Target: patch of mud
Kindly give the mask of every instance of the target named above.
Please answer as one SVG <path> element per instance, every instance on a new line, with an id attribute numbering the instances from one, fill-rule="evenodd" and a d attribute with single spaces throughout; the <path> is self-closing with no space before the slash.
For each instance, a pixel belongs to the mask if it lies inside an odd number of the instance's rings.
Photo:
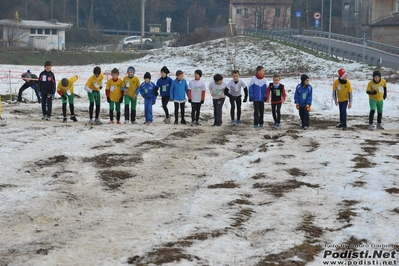
<path id="1" fill-rule="evenodd" d="M 369 168 L 373 168 L 376 164 L 369 161 L 368 158 L 365 157 L 365 155 L 357 154 L 354 155 L 358 155 L 350 161 L 352 161 L 356 163 L 354 167 L 352 167 L 356 169 Z"/>
<path id="2" fill-rule="evenodd" d="M 367 182 L 361 181 L 355 181 L 351 183 L 350 184 L 354 187 L 363 187 L 366 183 L 367 185 Z"/>
<path id="3" fill-rule="evenodd" d="M 172 138 L 175 139 L 186 138 L 198 135 L 199 134 L 201 134 L 205 132 L 204 130 L 197 128 L 188 128 L 183 130 L 174 132 L 170 134 L 167 138 L 168 139 Z"/>
<path id="4" fill-rule="evenodd" d="M 166 141 L 154 140 L 150 140 L 142 142 L 139 145 L 140 147 L 144 145 L 147 145 L 151 147 L 152 148 L 160 148 L 173 147 L 174 145 L 166 143 Z"/>
<path id="5" fill-rule="evenodd" d="M 308 147 L 309 146 L 312 148 L 308 150 L 305 152 L 312 152 L 316 150 L 317 150 L 317 148 L 321 145 L 317 142 L 312 140 L 309 145 L 305 145 Z"/>
<path id="6" fill-rule="evenodd" d="M 342 207 L 338 213 L 337 217 L 337 221 L 338 220 L 345 222 L 349 225 L 351 225 L 352 216 L 353 217 L 357 216 L 357 213 L 353 211 L 356 209 L 351 207 L 359 203 L 358 201 L 352 200 L 343 200 L 341 204 L 338 205 L 343 205 L 343 209 Z"/>
<path id="7" fill-rule="evenodd" d="M 255 180 L 266 178 L 266 174 L 262 173 L 258 173 L 253 176 L 251 178 Z"/>
<path id="8" fill-rule="evenodd" d="M 296 176 L 305 176 L 308 174 L 304 172 L 298 168 L 292 168 L 287 170 L 286 170 L 289 174 L 295 177 Z"/>
<path id="9" fill-rule="evenodd" d="M 243 208 L 234 216 L 236 217 L 230 218 L 235 221 L 231 224 L 231 227 L 236 227 L 241 228 L 243 224 L 249 220 L 254 212 L 251 208 Z"/>
<path id="10" fill-rule="evenodd" d="M 399 188 L 396 188 L 392 187 L 394 188 L 385 189 L 386 192 L 390 194 L 399 194 Z"/>
<path id="11" fill-rule="evenodd" d="M 68 159 L 68 157 L 64 155 L 60 155 L 58 156 L 50 157 L 46 159 L 35 162 L 36 165 L 40 167 L 50 166 L 54 166 L 52 165 L 60 163 L 65 163 Z"/>
<path id="12" fill-rule="evenodd" d="M 169 263 L 175 263 L 179 262 L 183 260 L 187 260 L 193 263 L 195 260 L 200 261 L 199 257 L 188 254 L 185 253 L 183 248 L 179 248 L 173 247 L 172 248 L 166 247 L 159 247 L 148 253 L 144 257 L 135 256 L 128 258 L 127 263 L 139 266 L 149 265 L 153 264 L 157 265 L 161 265 Z"/>

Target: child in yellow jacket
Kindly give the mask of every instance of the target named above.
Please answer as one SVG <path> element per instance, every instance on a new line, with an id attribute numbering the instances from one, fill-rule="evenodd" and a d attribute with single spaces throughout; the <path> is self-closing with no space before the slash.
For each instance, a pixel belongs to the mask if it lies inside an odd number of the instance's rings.
<path id="1" fill-rule="evenodd" d="M 373 71 L 373 79 L 368 83 L 367 87 L 366 92 L 369 96 L 370 113 L 369 114 L 369 125 L 368 129 L 373 132 L 373 123 L 375 111 L 377 108 L 377 129 L 385 130 L 384 129 L 381 124 L 382 121 L 383 103 L 387 96 L 387 87 L 386 80 L 381 77 L 380 71 Z"/>
<path id="2" fill-rule="evenodd" d="M 123 85 L 122 89 L 124 93 L 125 111 L 124 115 L 125 117 L 125 124 L 129 124 L 129 107 L 131 104 L 131 113 L 130 117 L 131 121 L 132 124 L 136 124 L 136 112 L 137 100 L 137 96 L 139 92 L 140 83 L 140 79 L 135 75 L 135 69 L 132 65 L 127 68 L 127 74 L 128 75 L 123 78 Z"/>
<path id="3" fill-rule="evenodd" d="M 117 124 L 121 124 L 120 119 L 121 112 L 120 111 L 120 106 L 123 101 L 123 96 L 124 94 L 122 90 L 123 85 L 123 81 L 119 78 L 119 70 L 115 68 L 111 70 L 111 73 L 112 79 L 108 80 L 106 87 L 106 91 L 107 101 L 109 104 L 109 106 L 110 124 L 114 124 L 114 119 L 113 112 L 115 107 L 117 114 Z"/>
<path id="4" fill-rule="evenodd" d="M 66 114 L 67 102 L 69 102 L 70 110 L 70 115 L 71 115 L 70 119 L 77 123 L 77 119 L 74 112 L 74 83 L 78 80 L 78 76 L 76 75 L 68 79 L 67 78 L 63 78 L 57 85 L 57 93 L 61 96 L 62 100 L 62 102 L 63 122 L 66 123 L 67 121 Z"/>

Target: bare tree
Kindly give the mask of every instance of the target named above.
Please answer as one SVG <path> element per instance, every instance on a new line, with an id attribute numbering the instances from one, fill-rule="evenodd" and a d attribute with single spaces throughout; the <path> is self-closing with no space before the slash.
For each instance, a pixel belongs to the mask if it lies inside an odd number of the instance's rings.
<path id="1" fill-rule="evenodd" d="M 19 47 L 23 38 L 27 35 L 27 33 L 20 29 L 17 21 L 15 22 L 11 21 L 5 25 L 3 25 L 4 30 L 3 31 L 3 38 L 7 48 L 15 47 Z"/>

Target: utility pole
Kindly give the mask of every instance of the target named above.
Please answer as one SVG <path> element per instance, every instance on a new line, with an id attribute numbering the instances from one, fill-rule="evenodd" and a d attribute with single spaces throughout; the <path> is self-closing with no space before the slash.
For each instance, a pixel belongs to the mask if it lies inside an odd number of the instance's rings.
<path id="1" fill-rule="evenodd" d="M 323 26 L 324 12 L 324 0 L 322 0 L 321 15 L 321 31 L 324 31 Z"/>
<path id="2" fill-rule="evenodd" d="M 77 11 L 76 16 L 76 25 L 78 29 L 79 27 L 79 0 L 76 0 L 76 11 L 77 9 L 76 13 Z"/>
<path id="3" fill-rule="evenodd" d="M 143 39 L 145 31 L 145 24 L 144 26 L 145 20 L 145 4 L 146 0 L 142 0 L 141 3 L 141 51 L 143 48 Z"/>
<path id="4" fill-rule="evenodd" d="M 328 51 L 328 55 L 331 56 L 331 28 L 332 20 L 331 22 L 332 16 L 332 0 L 330 0 L 330 4 L 329 17 L 329 40 Z"/>

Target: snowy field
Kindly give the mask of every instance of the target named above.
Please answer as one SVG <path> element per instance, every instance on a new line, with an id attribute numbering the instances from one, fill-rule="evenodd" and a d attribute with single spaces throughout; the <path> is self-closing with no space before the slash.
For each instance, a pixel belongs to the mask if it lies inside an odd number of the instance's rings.
<path id="1" fill-rule="evenodd" d="M 34 102 L 15 104 L 7 100 L 7 95 L 16 93 L 23 82 L 18 76 L 29 68 L 35 75 L 42 71 L 42 66 L 0 65 L 0 93 L 2 97 L 1 146 L 0 210 L 0 265 L 322 265 L 326 262 L 337 261 L 360 266 L 360 259 L 322 257 L 329 252 L 394 251 L 399 242 L 399 114 L 399 85 L 388 81 L 388 97 L 384 103 L 383 130 L 368 131 L 368 98 L 365 90 L 373 69 L 356 63 L 327 61 L 277 43 L 238 37 L 184 47 L 153 50 L 145 58 L 117 64 L 100 65 L 105 73 L 116 66 L 124 77 L 127 66 L 134 65 L 141 80 L 147 70 L 155 83 L 164 64 L 173 72 L 179 69 L 185 71 L 187 81 L 193 79 L 194 70 L 200 68 L 205 74 L 203 80 L 208 84 L 215 73 L 222 73 L 229 82 L 232 62 L 243 73 L 253 72 L 257 65 L 264 65 L 270 83 L 272 73 L 281 71 L 288 98 L 282 109 L 282 129 L 273 130 L 270 104 L 265 105 L 265 127 L 254 129 L 252 125 L 252 104 L 243 103 L 243 126 L 231 126 L 228 100 L 223 109 L 223 126 L 213 127 L 212 99 L 208 91 L 201 112 L 202 126 L 164 124 L 160 98 L 154 106 L 154 124 L 144 125 L 142 97 L 138 103 L 138 124 L 109 125 L 107 98 L 102 94 L 101 126 L 88 125 L 88 99 L 83 87 L 94 66 L 53 66 L 57 81 L 77 74 L 75 108 L 79 121 L 62 123 L 60 97 L 54 100 L 52 121 L 42 121 L 40 106 Z M 338 109 L 331 100 L 332 83 L 340 67 L 347 69 L 354 91 L 353 108 L 348 111 L 349 130 L 345 132 L 335 128 L 339 118 Z M 309 131 L 299 128 L 299 118 L 293 102 L 293 92 L 303 71 L 310 76 L 314 92 Z M 382 69 L 383 77 L 398 76 L 392 69 Z M 30 88 L 23 95 L 26 100 L 34 99 Z M 191 107 L 186 103 L 186 121 L 190 120 Z M 390 257 L 379 259 L 379 263 L 396 261 Z M 375 258 L 366 258 L 363 263 L 369 263 Z M 168 109 L 173 115 L 173 107 L 171 102 Z M 244 80 L 249 83 L 250 76 L 245 75 Z"/>

